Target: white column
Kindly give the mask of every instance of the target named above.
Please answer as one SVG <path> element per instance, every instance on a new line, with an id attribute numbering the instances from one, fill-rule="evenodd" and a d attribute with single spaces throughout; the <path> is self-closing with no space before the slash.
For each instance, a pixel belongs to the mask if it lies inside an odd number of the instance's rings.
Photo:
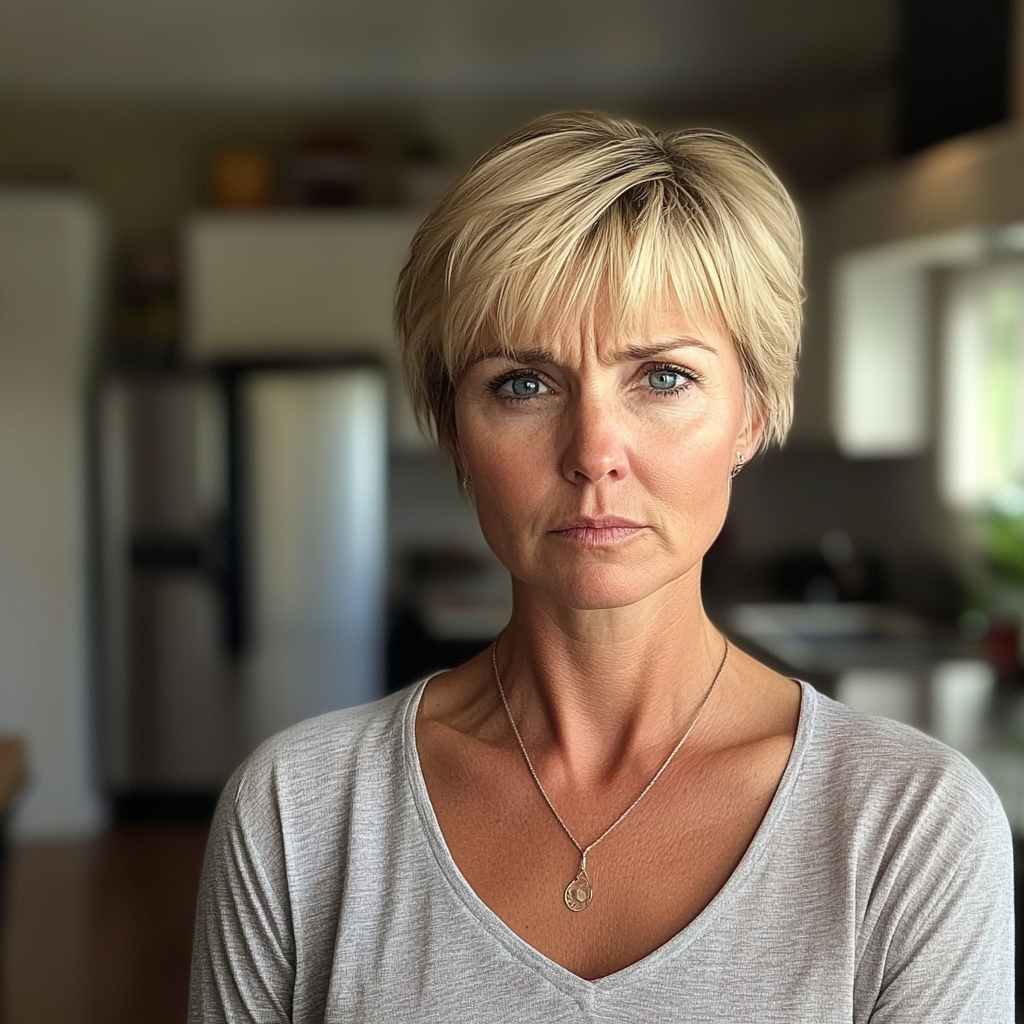
<path id="1" fill-rule="evenodd" d="M 22 734 L 28 742 L 30 782 L 17 810 L 14 827 L 20 836 L 66 836 L 88 833 L 102 824 L 103 812 L 96 781 L 92 744 L 87 603 L 87 524 L 85 382 L 98 321 L 104 235 L 95 209 L 76 194 L 38 190 L 0 190 L 0 732 Z"/>

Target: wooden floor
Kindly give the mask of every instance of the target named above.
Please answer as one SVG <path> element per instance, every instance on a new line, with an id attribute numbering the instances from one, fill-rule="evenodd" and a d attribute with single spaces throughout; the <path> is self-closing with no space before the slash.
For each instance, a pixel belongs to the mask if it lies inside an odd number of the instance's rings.
<path id="1" fill-rule="evenodd" d="M 0 999 L 2 1024 L 184 1024 L 194 907 L 207 826 L 195 823 L 161 822 L 118 826 L 97 839 L 85 842 L 16 844 L 9 852 L 5 893 Z"/>

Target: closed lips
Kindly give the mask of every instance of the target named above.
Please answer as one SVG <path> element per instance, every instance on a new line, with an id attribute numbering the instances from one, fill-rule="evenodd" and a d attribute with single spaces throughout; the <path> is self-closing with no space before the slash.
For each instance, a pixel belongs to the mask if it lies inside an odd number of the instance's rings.
<path id="1" fill-rule="evenodd" d="M 644 529 L 643 525 L 634 521 L 617 517 L 588 518 L 579 517 L 557 527 L 552 532 L 568 540 L 587 546 L 603 546 L 630 539 Z"/>

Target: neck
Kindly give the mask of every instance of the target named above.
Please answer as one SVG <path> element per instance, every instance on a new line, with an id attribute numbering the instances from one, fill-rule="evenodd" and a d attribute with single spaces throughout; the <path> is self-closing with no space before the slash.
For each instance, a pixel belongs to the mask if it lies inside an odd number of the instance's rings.
<path id="1" fill-rule="evenodd" d="M 497 643 L 497 660 L 508 702 L 527 746 L 539 753 L 555 748 L 573 773 L 595 778 L 609 774 L 624 757 L 649 751 L 653 757 L 671 746 L 688 725 L 704 697 L 723 658 L 725 643 L 704 612 L 699 593 L 699 574 L 678 579 L 650 597 L 625 608 L 593 610 L 565 609 L 515 581 L 513 618 Z"/>

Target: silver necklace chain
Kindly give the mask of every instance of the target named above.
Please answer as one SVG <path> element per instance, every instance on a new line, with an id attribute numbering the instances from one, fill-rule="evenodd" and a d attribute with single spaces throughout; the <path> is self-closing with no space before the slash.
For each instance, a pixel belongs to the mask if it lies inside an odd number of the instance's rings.
<path id="1" fill-rule="evenodd" d="M 700 719 L 718 683 L 727 662 L 731 646 L 727 638 L 723 637 L 725 644 L 724 654 L 713 679 L 690 724 L 658 770 L 636 798 L 595 840 L 585 847 L 581 845 L 560 815 L 545 790 L 530 758 L 509 705 L 501 680 L 496 657 L 497 638 L 491 646 L 492 664 L 499 692 L 507 718 L 530 773 L 542 797 L 560 826 L 581 855 L 580 871 L 566 890 L 565 901 L 571 910 L 582 910 L 588 906 L 592 897 L 592 892 L 586 872 L 587 855 L 613 831 L 639 804 L 666 770 L 685 743 Z M 586 888 L 573 888 L 579 886 L 581 878 Z"/>

